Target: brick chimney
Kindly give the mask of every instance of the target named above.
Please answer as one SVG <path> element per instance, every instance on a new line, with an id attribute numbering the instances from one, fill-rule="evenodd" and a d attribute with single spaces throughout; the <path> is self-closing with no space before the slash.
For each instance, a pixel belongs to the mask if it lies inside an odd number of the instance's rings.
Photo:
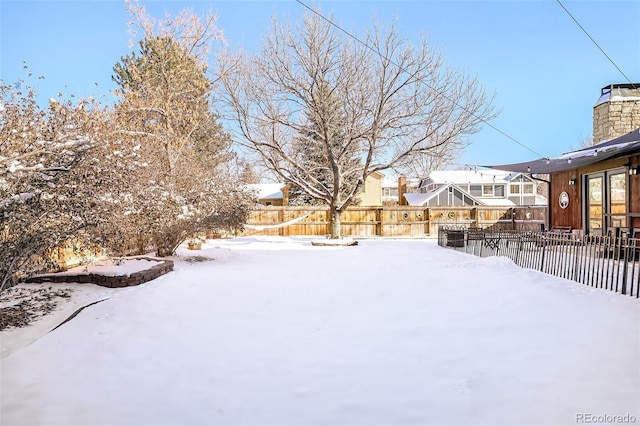
<path id="1" fill-rule="evenodd" d="M 593 109 L 593 142 L 594 144 L 620 136 L 630 132 L 640 127 L 640 83 L 614 84 L 606 86 L 601 89 L 601 94 Z"/>
<path id="2" fill-rule="evenodd" d="M 401 205 L 407 205 L 407 203 L 403 195 L 407 192 L 407 186 L 406 177 L 404 176 L 399 176 L 398 181 L 398 204 Z"/>

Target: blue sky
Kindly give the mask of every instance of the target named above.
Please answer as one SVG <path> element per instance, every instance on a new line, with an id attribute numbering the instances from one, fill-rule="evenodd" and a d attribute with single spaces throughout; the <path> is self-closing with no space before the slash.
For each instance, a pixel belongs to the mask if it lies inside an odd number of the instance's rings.
<path id="1" fill-rule="evenodd" d="M 333 13 L 334 21 L 347 29 L 356 33 L 369 26 L 373 17 L 386 23 L 395 16 L 401 35 L 414 41 L 422 34 L 442 51 L 449 65 L 476 75 L 490 93 L 496 93 L 495 105 L 502 113 L 491 124 L 542 156 L 553 156 L 576 148 L 581 140 L 591 135 L 593 106 L 605 85 L 628 82 L 555 0 L 521 1 L 428 1 L 315 1 L 325 13 Z M 58 1 L 0 0 L 0 77 L 7 83 L 25 77 L 22 67 L 25 60 L 35 75 L 44 75 L 46 79 L 38 81 L 38 92 L 43 99 L 56 96 L 58 92 L 80 96 L 106 97 L 115 86 L 111 80 L 113 64 L 129 52 L 125 5 L 122 0 L 82 1 Z M 590 1 L 562 0 L 565 6 L 625 74 L 634 82 L 640 82 L 640 1 L 594 0 Z M 299 19 L 305 9 L 294 0 L 264 1 L 179 1 L 141 0 L 151 14 L 159 17 L 168 12 L 174 14 L 186 6 L 202 14 L 210 10 L 217 12 L 218 22 L 231 48 L 240 47 L 250 51 L 257 49 L 273 15 L 283 19 Z M 472 144 L 461 159 L 461 164 L 499 164 L 529 160 L 539 156 L 491 128 L 485 127 L 480 133 L 472 136 Z"/>

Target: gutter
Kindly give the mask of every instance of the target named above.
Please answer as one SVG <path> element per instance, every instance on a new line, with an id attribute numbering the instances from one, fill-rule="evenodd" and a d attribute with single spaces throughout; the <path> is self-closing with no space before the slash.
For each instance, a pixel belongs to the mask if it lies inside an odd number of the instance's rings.
<path id="1" fill-rule="evenodd" d="M 550 180 L 541 179 L 536 176 L 534 178 L 534 174 L 529 174 L 530 178 L 534 180 L 542 182 L 547 183 L 547 203 L 548 201 L 547 210 L 547 227 L 550 228 L 551 226 L 552 211 L 551 204 L 551 197 L 550 199 L 551 191 L 551 184 Z"/>

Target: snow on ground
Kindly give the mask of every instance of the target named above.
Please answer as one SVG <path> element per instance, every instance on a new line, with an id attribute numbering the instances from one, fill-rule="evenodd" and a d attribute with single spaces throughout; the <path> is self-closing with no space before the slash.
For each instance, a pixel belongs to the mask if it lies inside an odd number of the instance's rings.
<path id="1" fill-rule="evenodd" d="M 76 318 L 24 348 L 13 351 L 1 361 L 1 424 L 14 425 L 423 425 L 570 425 L 599 416 L 631 416 L 640 422 L 640 301 L 632 298 L 516 267 L 505 258 L 479 258 L 438 247 L 432 240 L 361 240 L 356 247 L 312 247 L 307 239 L 257 237 L 221 240 L 201 251 L 179 250 L 174 272 L 137 287 L 109 290 L 109 299 L 85 309 Z M 4 333 L 2 345 L 12 340 L 12 333 Z"/>
<path id="2" fill-rule="evenodd" d="M 54 290 L 67 290 L 71 295 L 68 301 L 59 299 L 55 300 L 58 304 L 55 310 L 43 317 L 38 318 L 29 326 L 20 328 L 6 329 L 0 331 L 0 360 L 29 345 L 52 330 L 79 309 L 87 305 L 107 298 L 114 294 L 115 290 L 91 284 L 23 284 L 13 287 L 22 294 L 28 294 L 39 289 L 50 287 Z M 14 305 L 10 300 L 1 304 L 2 307 Z M 4 374 L 4 363 L 2 363 L 0 372 Z M 4 397 L 4 393 L 0 391 L 0 396 Z M 0 390 L 5 391 L 4 387 Z"/>

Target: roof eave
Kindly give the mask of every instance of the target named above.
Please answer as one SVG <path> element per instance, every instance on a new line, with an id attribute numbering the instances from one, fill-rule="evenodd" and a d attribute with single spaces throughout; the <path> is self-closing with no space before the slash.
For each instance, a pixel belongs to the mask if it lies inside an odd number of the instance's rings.
<path id="1" fill-rule="evenodd" d="M 604 160 L 632 154 L 640 152 L 640 128 L 621 136 L 589 147 L 566 153 L 557 158 L 542 158 L 535 160 L 526 162 L 502 165 L 494 165 L 482 166 L 487 168 L 510 171 L 514 172 L 544 174 L 566 171 L 575 169 L 600 162 Z M 584 155 L 584 151 L 594 150 L 594 155 Z M 572 154 L 575 154 L 575 158 L 572 158 Z M 601 147 L 601 151 L 597 150 Z"/>

